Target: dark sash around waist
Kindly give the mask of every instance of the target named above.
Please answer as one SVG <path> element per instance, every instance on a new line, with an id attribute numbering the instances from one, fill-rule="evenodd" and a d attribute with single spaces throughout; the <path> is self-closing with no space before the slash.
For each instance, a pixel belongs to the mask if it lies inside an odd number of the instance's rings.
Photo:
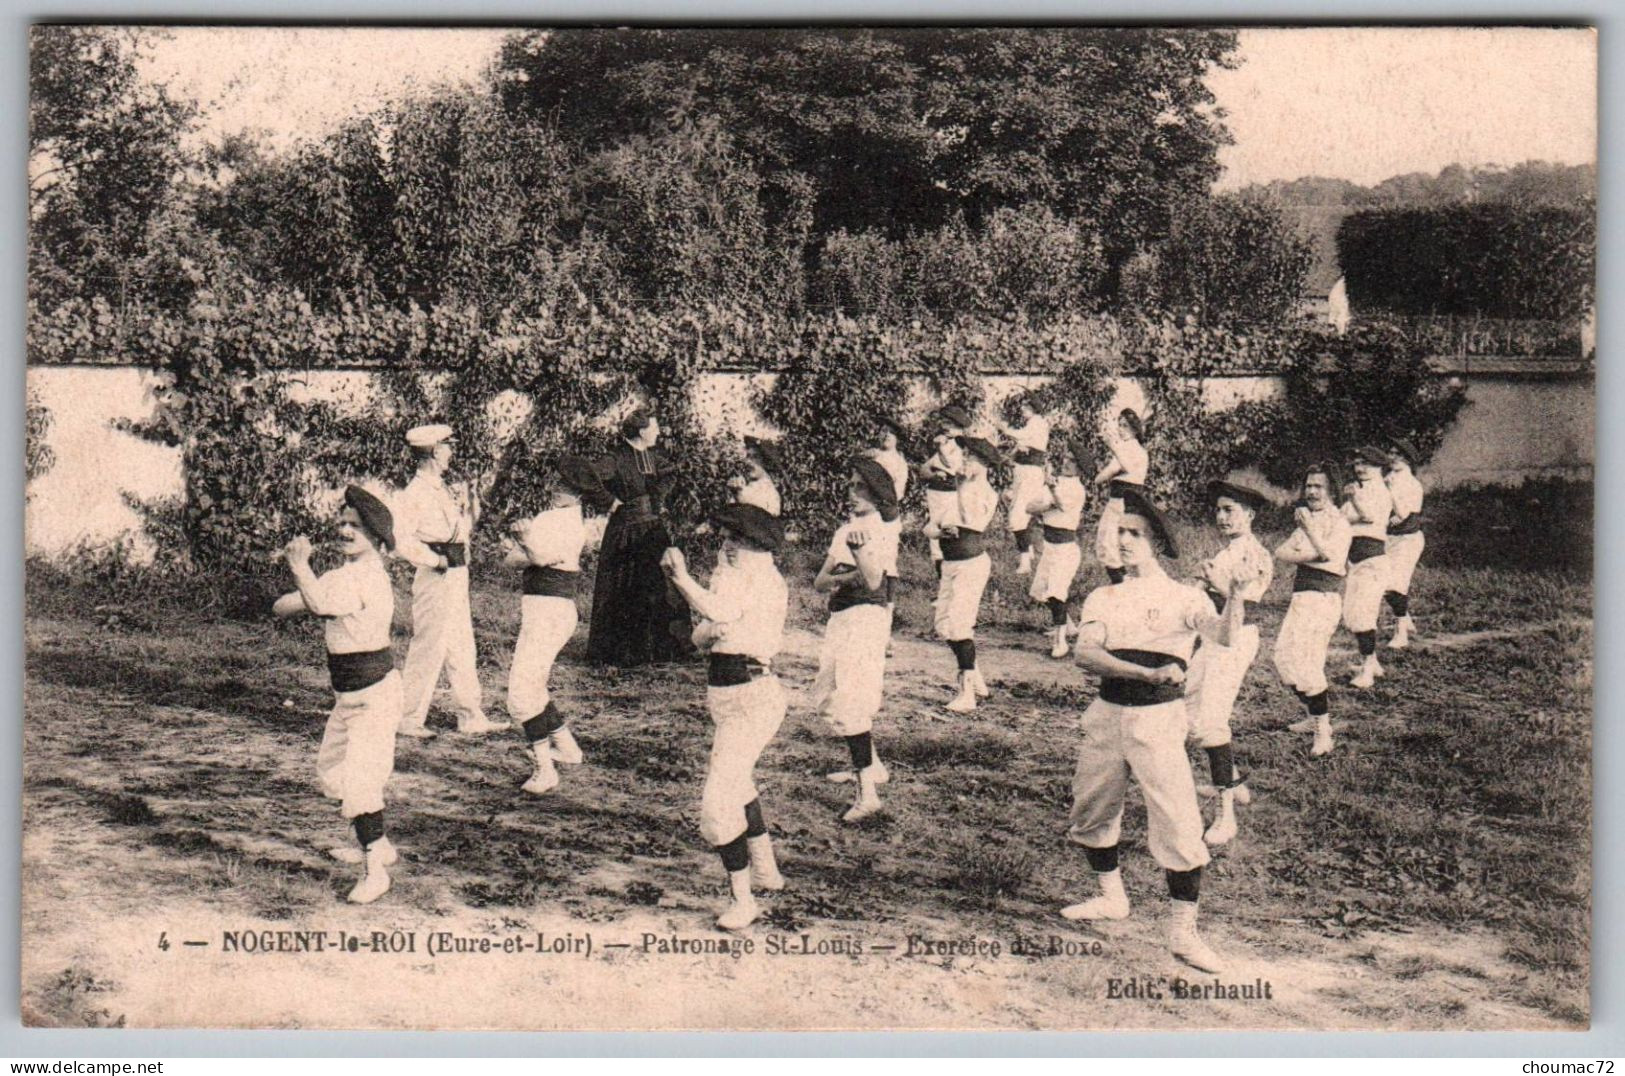
<path id="1" fill-rule="evenodd" d="M 341 693 L 359 691 L 378 683 L 393 670 L 392 653 L 387 647 L 376 651 L 341 653 L 328 653 L 327 662 L 333 691 Z"/>
<path id="2" fill-rule="evenodd" d="M 1057 527 L 1047 524 L 1042 524 L 1044 542 L 1052 544 L 1061 544 L 1076 543 L 1078 535 L 1076 528 L 1065 528 Z"/>
<path id="3" fill-rule="evenodd" d="M 1423 517 L 1421 511 L 1410 514 L 1396 523 L 1390 523 L 1388 531 L 1391 536 L 1420 533 L 1423 527 Z"/>
<path id="4" fill-rule="evenodd" d="M 1128 492 L 1143 494 L 1145 487 L 1141 484 L 1113 478 L 1109 486 L 1109 496 L 1114 499 L 1120 499 Z"/>
<path id="5" fill-rule="evenodd" d="M 1341 591 L 1343 583 L 1343 577 L 1331 572 L 1300 563 L 1296 568 L 1293 585 L 1293 592 L 1316 592 L 1337 593 Z"/>
<path id="6" fill-rule="evenodd" d="M 652 498 L 648 493 L 630 498 L 619 505 L 614 514 L 627 522 L 642 522 L 654 518 L 656 514 Z"/>
<path id="7" fill-rule="evenodd" d="M 955 538 L 944 537 L 938 540 L 944 561 L 956 561 L 973 559 L 986 551 L 986 544 L 984 536 L 981 532 L 964 530 L 962 527 Z"/>
<path id="8" fill-rule="evenodd" d="M 1030 448 L 1026 448 L 1016 451 L 1013 462 L 1020 465 L 1037 466 L 1043 466 L 1046 461 L 1046 454 L 1041 450 Z"/>
<path id="9" fill-rule="evenodd" d="M 1106 702 L 1127 706 L 1146 706 L 1157 705 L 1181 699 L 1185 689 L 1183 684 L 1157 684 L 1136 680 L 1107 677 L 1102 680 L 1099 697 Z M 1163 653 L 1133 649 L 1110 649 L 1109 653 L 1117 659 L 1147 668 L 1154 668 L 1176 663 L 1183 671 L 1187 664 L 1185 660 Z"/>
<path id="10" fill-rule="evenodd" d="M 878 588 L 870 589 L 863 584 L 860 573 L 854 572 L 852 581 L 845 582 L 831 593 L 827 610 L 831 615 L 856 606 L 865 605 L 888 606 L 894 602 L 894 577 L 886 575 Z"/>
<path id="11" fill-rule="evenodd" d="M 466 566 L 468 562 L 467 553 L 467 544 L 463 542 L 426 542 L 426 547 L 435 553 L 446 557 L 449 567 L 457 567 Z"/>
<path id="12" fill-rule="evenodd" d="M 712 687 L 725 687 L 742 685 L 770 674 L 771 670 L 769 666 L 755 659 L 742 654 L 713 652 L 709 654 L 707 684 Z"/>
<path id="13" fill-rule="evenodd" d="M 574 599 L 576 592 L 579 573 L 550 566 L 532 566 L 525 567 L 522 578 L 521 588 L 523 594 L 533 596 L 544 596 Z"/>
<path id="14" fill-rule="evenodd" d="M 1352 540 L 1347 560 L 1350 565 L 1384 555 L 1386 551 L 1386 545 L 1385 540 L 1369 536 L 1355 536 Z"/>
<path id="15" fill-rule="evenodd" d="M 925 485 L 928 490 L 936 492 L 953 492 L 957 490 L 957 477 L 952 475 L 945 475 L 938 472 L 931 472 L 926 475 Z"/>

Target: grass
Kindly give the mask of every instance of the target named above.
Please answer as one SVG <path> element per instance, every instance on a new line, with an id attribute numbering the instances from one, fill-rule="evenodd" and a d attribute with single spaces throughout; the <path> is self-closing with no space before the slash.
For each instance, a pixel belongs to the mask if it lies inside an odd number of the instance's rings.
<path id="1" fill-rule="evenodd" d="M 1588 1014 L 1592 645 L 1589 565 L 1555 529 L 1529 547 L 1484 539 L 1482 523 L 1584 501 L 1580 491 L 1540 487 L 1439 496 L 1412 602 L 1423 636 L 1527 626 L 1524 632 L 1383 656 L 1391 672 L 1371 693 L 1333 689 L 1340 748 L 1326 759 L 1309 759 L 1306 739 L 1281 730 L 1297 714 L 1263 656 L 1249 674 L 1237 707 L 1236 750 L 1255 794 L 1236 842 L 1217 853 L 1204 886 L 1204 907 L 1225 933 L 1269 961 L 1291 962 L 1382 941 L 1359 997 L 1319 996 L 1352 1019 L 1457 1026 L 1462 1018 L 1426 1001 L 1435 975 L 1452 976 L 1500 1004 L 1572 1024 Z M 100 859 L 25 854 L 25 871 L 84 892 L 110 915 L 187 901 L 279 922 L 323 921 L 353 880 L 322 853 L 347 837 L 341 819 L 314 790 L 313 762 L 328 701 L 317 630 L 253 615 L 250 583 L 191 589 L 126 568 L 78 574 L 65 565 L 30 564 L 26 628 L 25 837 L 82 833 Z M 1094 694 L 1086 678 L 1046 656 L 1045 617 L 999 555 L 978 640 L 996 697 L 969 719 L 945 720 L 953 658 L 929 635 L 930 569 L 919 546 L 908 546 L 878 748 L 893 770 L 886 811 L 853 828 L 838 823 L 851 791 L 823 779 L 847 759 L 805 700 L 816 656 L 805 636 L 787 662 L 793 708 L 757 775 L 791 889 L 771 900 L 772 929 L 889 932 L 906 926 L 998 935 L 1062 930 L 1053 910 L 1091 890 L 1087 870 L 1064 836 L 1080 710 Z M 640 908 L 690 916 L 699 930 L 720 889 L 720 873 L 696 831 L 696 802 L 710 737 L 700 676 L 690 668 L 615 674 L 581 665 L 582 629 L 555 671 L 555 690 L 590 758 L 552 798 L 531 801 L 516 792 L 529 767 L 518 736 L 401 743 L 391 794 L 391 832 L 408 865 L 390 903 L 432 917 L 474 908 L 518 921 L 545 911 L 603 923 Z M 474 603 L 488 707 L 498 717 L 518 612 L 510 578 L 491 571 L 478 578 Z M 124 1011 L 101 1003 L 107 970 L 55 967 L 23 984 L 29 1003 L 48 1021 L 112 1022 Z M 1145 906 L 1160 900 L 1162 873 L 1145 852 L 1144 812 L 1134 793 L 1124 823 L 1124 868 L 1130 892 Z M 825 616 L 808 586 L 821 546 L 812 536 L 781 559 L 793 593 L 792 628 L 817 633 Z M 1419 936 L 1490 940 L 1485 961 L 1393 952 Z M 1031 982 L 1055 1013 L 1071 1014 L 1091 983 L 1058 969 Z M 1180 524 L 1186 575 L 1218 544 L 1200 525 Z M 1284 610 L 1289 584 L 1281 577 L 1257 612 L 1268 647 Z M 1077 595 L 1104 580 L 1090 556 Z M 47 949 L 55 936 L 33 932 L 28 944 Z M 1352 656 L 1345 633 L 1333 662 Z"/>

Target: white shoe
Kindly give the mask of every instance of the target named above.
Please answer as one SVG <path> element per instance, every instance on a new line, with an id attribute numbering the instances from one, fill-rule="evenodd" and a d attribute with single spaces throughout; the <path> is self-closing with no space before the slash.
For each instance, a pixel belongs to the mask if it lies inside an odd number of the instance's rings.
<path id="1" fill-rule="evenodd" d="M 1198 906 L 1195 902 L 1172 900 L 1168 940 L 1169 949 L 1173 956 L 1204 972 L 1215 974 L 1222 973 L 1226 964 L 1202 939 L 1196 929 L 1196 923 Z"/>
<path id="2" fill-rule="evenodd" d="M 1386 672 L 1385 668 L 1376 660 L 1375 656 L 1372 657 L 1370 671 L 1375 678 L 1381 678 L 1385 676 Z"/>
<path id="3" fill-rule="evenodd" d="M 749 871 L 750 882 L 753 888 L 774 891 L 784 890 L 786 883 L 776 864 L 776 859 L 770 835 L 765 834 L 747 839 L 751 863 Z"/>
<path id="4" fill-rule="evenodd" d="M 357 846 L 351 845 L 343 845 L 329 849 L 329 855 L 338 862 L 350 865 L 360 865 L 366 861 L 367 853 Z M 396 863 L 399 858 L 398 850 L 393 846 L 388 837 L 383 837 L 372 847 L 378 852 L 380 864 L 387 867 Z"/>
<path id="5" fill-rule="evenodd" d="M 966 713 L 974 711 L 977 706 L 977 696 L 968 679 L 963 678 L 957 695 L 945 705 L 947 710 L 954 713 Z"/>
<path id="6" fill-rule="evenodd" d="M 1329 728 L 1317 729 L 1311 751 L 1311 757 L 1321 757 L 1328 754 L 1333 750 L 1334 744 L 1332 733 Z"/>
<path id="7" fill-rule="evenodd" d="M 1079 632 L 1079 624 L 1069 616 L 1064 627 L 1067 639 L 1072 639 L 1076 638 Z"/>
<path id="8" fill-rule="evenodd" d="M 972 688 L 977 698 L 984 698 L 990 696 L 990 690 L 979 669 L 970 669 L 967 674 Z"/>
<path id="9" fill-rule="evenodd" d="M 1349 682 L 1352 687 L 1363 689 L 1369 689 L 1374 687 L 1375 677 L 1372 669 L 1368 666 L 1363 666 L 1360 670 Z"/>
<path id="10" fill-rule="evenodd" d="M 532 775 L 520 786 L 523 792 L 533 795 L 543 795 L 548 793 L 559 786 L 561 779 L 555 769 L 549 768 L 545 770 L 539 766 Z"/>
<path id="11" fill-rule="evenodd" d="M 732 931 L 742 930 L 756 920 L 760 914 L 760 909 L 751 891 L 751 872 L 748 868 L 744 870 L 730 872 L 730 886 L 732 893 L 732 903 L 716 920 L 717 927 L 723 930 Z"/>
<path id="12" fill-rule="evenodd" d="M 418 725 L 401 725 L 397 730 L 398 735 L 416 739 L 429 740 L 437 737 L 437 732 L 424 726 Z"/>
<path id="13" fill-rule="evenodd" d="M 868 768 L 871 773 L 875 784 L 880 785 L 888 783 L 890 778 L 889 770 L 880 759 L 876 758 Z M 858 779 L 855 771 L 851 769 L 829 772 L 825 778 L 832 783 L 842 784 L 847 783 L 852 783 Z"/>
<path id="14" fill-rule="evenodd" d="M 458 722 L 457 732 L 464 735 L 482 735 L 506 730 L 507 726 L 491 721 L 482 714 L 473 718 Z"/>
<path id="15" fill-rule="evenodd" d="M 377 900 L 391 887 L 391 880 L 383 861 L 385 850 L 380 847 L 381 841 L 369 847 L 366 857 L 366 874 L 348 894 L 348 900 L 352 903 L 367 904 Z"/>
<path id="16" fill-rule="evenodd" d="M 1399 650 L 1408 649 L 1410 642 L 1410 632 L 1412 623 L 1409 617 L 1398 618 L 1394 634 L 1387 645 L 1390 649 Z"/>
<path id="17" fill-rule="evenodd" d="M 1027 575 L 1032 571 L 1033 563 L 1032 553 L 1030 551 L 1020 553 L 1017 566 L 1015 570 L 1017 575 Z"/>
<path id="18" fill-rule="evenodd" d="M 1130 912 L 1130 906 L 1119 869 L 1097 875 L 1103 890 L 1099 896 L 1062 908 L 1060 913 L 1063 918 L 1074 921 L 1119 920 L 1127 918 Z"/>
<path id="19" fill-rule="evenodd" d="M 1234 801 L 1237 806 L 1248 806 L 1252 801 L 1251 793 L 1247 784 L 1244 781 L 1233 786 L 1231 790 L 1234 795 Z"/>
<path id="20" fill-rule="evenodd" d="M 1052 658 L 1063 659 L 1067 657 L 1070 651 L 1064 627 L 1059 627 L 1056 631 L 1050 654 Z"/>
<path id="21" fill-rule="evenodd" d="M 858 794 L 853 806 L 841 816 L 845 823 L 855 823 L 880 811 L 884 807 L 877 793 L 877 783 L 873 771 L 876 767 L 870 766 L 861 773 L 858 783 Z"/>
<path id="22" fill-rule="evenodd" d="M 584 757 L 579 745 L 566 725 L 550 734 L 550 746 L 553 760 L 568 765 L 578 765 L 583 763 Z"/>
<path id="23" fill-rule="evenodd" d="M 1236 836 L 1237 830 L 1234 809 L 1235 796 L 1234 789 L 1227 789 L 1220 793 L 1220 804 L 1219 811 L 1214 821 L 1204 833 L 1203 838 L 1205 843 L 1211 846 L 1220 846 L 1226 844 Z"/>

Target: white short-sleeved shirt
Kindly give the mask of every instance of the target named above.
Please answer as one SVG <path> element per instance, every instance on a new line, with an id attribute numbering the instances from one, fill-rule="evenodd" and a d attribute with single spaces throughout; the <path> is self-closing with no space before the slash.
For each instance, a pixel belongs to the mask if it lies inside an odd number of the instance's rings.
<path id="1" fill-rule="evenodd" d="M 1388 522 L 1393 509 L 1392 497 L 1386 484 L 1380 478 L 1367 482 L 1356 483 L 1350 498 L 1344 506 L 1344 512 L 1350 521 L 1352 537 L 1386 538 Z M 1369 519 L 1369 523 L 1357 521 L 1357 517 L 1362 515 Z"/>
<path id="2" fill-rule="evenodd" d="M 1148 451 L 1140 442 L 1124 439 L 1113 443 L 1111 447 L 1114 455 L 1122 466 L 1122 472 L 1116 476 L 1118 480 L 1143 485 L 1146 481 L 1149 465 Z"/>
<path id="3" fill-rule="evenodd" d="M 1088 492 L 1077 476 L 1063 475 L 1056 480 L 1053 488 L 1052 505 L 1041 514 L 1040 521 L 1043 525 L 1076 531 L 1080 523 Z"/>
<path id="4" fill-rule="evenodd" d="M 579 571 L 581 551 L 586 541 L 586 528 L 580 504 L 574 504 L 541 511 L 527 523 L 523 544 L 525 551 L 534 564 L 545 567 L 550 566 L 572 572 Z"/>
<path id="5" fill-rule="evenodd" d="M 740 551 L 737 564 L 720 563 L 712 576 L 709 588 L 717 616 L 710 622 L 717 628 L 711 650 L 717 653 L 742 654 L 765 663 L 771 662 L 781 648 L 788 607 L 788 589 L 770 554 L 756 551 Z"/>
<path id="6" fill-rule="evenodd" d="M 882 450 L 873 451 L 872 458 L 882 466 L 892 478 L 898 500 L 902 500 L 906 493 L 909 479 L 909 466 L 904 456 L 898 450 Z"/>
<path id="7" fill-rule="evenodd" d="M 1233 538 L 1211 561 L 1211 570 L 1208 574 L 1208 582 L 1219 594 L 1228 597 L 1231 585 L 1235 579 L 1252 580 L 1240 592 L 1244 601 L 1259 602 L 1273 579 L 1274 569 L 1273 558 L 1267 549 L 1251 533 Z"/>
<path id="8" fill-rule="evenodd" d="M 1188 662 L 1194 650 L 1199 624 L 1213 614 L 1212 605 L 1201 589 L 1158 574 L 1127 578 L 1123 582 L 1096 588 L 1085 600 L 1079 616 L 1080 626 L 1098 622 L 1106 627 L 1104 645 L 1107 650 L 1140 650 L 1166 654 Z"/>
<path id="9" fill-rule="evenodd" d="M 1011 428 L 1008 432 L 1011 440 L 1018 448 L 1047 452 L 1051 428 L 1049 421 L 1042 416 L 1035 416 L 1021 427 Z"/>
<path id="10" fill-rule="evenodd" d="M 999 500 L 997 492 L 984 478 L 961 483 L 954 500 L 946 503 L 941 525 L 952 525 L 968 531 L 985 532 L 992 522 L 997 511 Z"/>
<path id="11" fill-rule="evenodd" d="M 1352 531 L 1348 520 L 1340 509 L 1328 505 L 1325 509 L 1310 512 L 1310 525 L 1327 559 L 1323 561 L 1309 561 L 1306 566 L 1342 576 L 1347 574 L 1347 558 L 1352 539 Z M 1314 553 L 1314 547 L 1300 526 L 1288 539 L 1287 548 L 1297 553 Z"/>
<path id="12" fill-rule="evenodd" d="M 836 530 L 826 555 L 833 564 L 856 566 L 856 561 L 846 540 L 855 531 L 862 531 L 868 535 L 868 545 L 878 557 L 886 575 L 894 577 L 898 575 L 897 563 L 899 548 L 899 535 L 895 526 L 883 520 L 878 513 L 869 513 L 864 516 L 850 519 Z"/>
<path id="13" fill-rule="evenodd" d="M 1392 498 L 1392 521 L 1396 523 L 1423 510 L 1424 491 L 1420 482 L 1411 472 L 1395 470 L 1386 475 L 1386 482 Z"/>
<path id="14" fill-rule="evenodd" d="M 375 558 L 366 557 L 349 561 L 317 578 L 318 599 L 324 611 L 322 615 L 325 645 L 329 653 L 338 654 L 371 652 L 389 648 L 394 609 L 394 594 L 390 578 L 381 561 Z"/>
<path id="15" fill-rule="evenodd" d="M 762 509 L 770 515 L 777 517 L 781 514 L 781 497 L 774 483 L 766 477 L 759 477 L 749 482 L 738 491 L 735 498 L 736 503 L 744 505 L 753 505 Z"/>

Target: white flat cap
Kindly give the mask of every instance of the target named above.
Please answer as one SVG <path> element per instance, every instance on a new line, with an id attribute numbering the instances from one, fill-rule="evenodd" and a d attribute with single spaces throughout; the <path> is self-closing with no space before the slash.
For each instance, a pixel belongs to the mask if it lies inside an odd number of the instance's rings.
<path id="1" fill-rule="evenodd" d="M 434 446 L 442 442 L 453 438 L 454 430 L 448 425 L 437 424 L 415 426 L 406 433 L 406 440 L 409 446 L 418 448 Z"/>

